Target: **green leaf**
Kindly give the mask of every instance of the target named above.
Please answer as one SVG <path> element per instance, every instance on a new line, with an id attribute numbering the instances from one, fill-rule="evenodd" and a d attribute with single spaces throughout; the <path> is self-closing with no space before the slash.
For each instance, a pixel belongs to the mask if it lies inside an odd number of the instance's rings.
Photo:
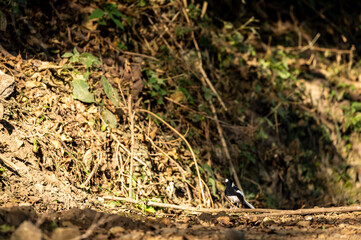
<path id="1" fill-rule="evenodd" d="M 116 11 L 117 5 L 113 3 L 109 3 L 111 4 L 107 4 L 106 3 L 105 10 L 108 14 L 112 14 L 115 9 Z"/>
<path id="2" fill-rule="evenodd" d="M 140 0 L 139 2 L 138 0 L 138 5 L 141 7 L 145 7 L 147 5 L 147 1 L 145 0 Z"/>
<path id="3" fill-rule="evenodd" d="M 211 168 L 206 162 L 203 166 L 203 167 L 208 173 L 210 177 L 215 178 L 215 177 Z"/>
<path id="4" fill-rule="evenodd" d="M 107 23 L 105 19 L 102 18 L 98 20 L 98 24 L 101 25 L 105 25 L 103 26 L 107 25 Z"/>
<path id="5" fill-rule="evenodd" d="M 153 85 L 154 91 L 155 89 L 157 93 L 160 89 L 160 86 L 158 85 Z"/>
<path id="6" fill-rule="evenodd" d="M 361 111 L 361 103 L 359 102 L 352 102 L 351 107 L 357 111 Z"/>
<path id="7" fill-rule="evenodd" d="M 115 8 L 114 7 L 111 11 L 111 14 L 117 17 L 125 18 L 126 17 L 122 14 L 116 9 L 116 5 Z"/>
<path id="8" fill-rule="evenodd" d="M 83 80 L 88 80 L 91 73 L 88 71 L 87 72 L 83 74 Z"/>
<path id="9" fill-rule="evenodd" d="M 215 179 L 211 178 L 209 178 L 208 181 L 208 185 L 211 185 L 212 194 L 215 196 L 217 195 L 217 192 Z"/>
<path id="10" fill-rule="evenodd" d="M 291 74 L 285 70 L 279 70 L 277 71 L 276 71 L 279 77 L 283 79 L 287 79 L 291 77 L 290 76 Z"/>
<path id="11" fill-rule="evenodd" d="M 157 80 L 158 84 L 163 85 L 165 85 L 165 79 L 159 78 Z"/>
<path id="12" fill-rule="evenodd" d="M 214 95 L 214 94 L 209 88 L 205 87 L 202 86 L 202 90 L 204 94 L 204 98 L 208 101 L 209 100 L 211 100 Z"/>
<path id="13" fill-rule="evenodd" d="M 150 213 L 154 213 L 157 211 L 151 206 L 149 206 L 145 205 L 144 210 L 146 212 Z"/>
<path id="14" fill-rule="evenodd" d="M 251 153 L 247 151 L 243 151 L 242 150 L 241 155 L 245 157 L 254 164 L 256 163 L 256 160 L 255 159 Z"/>
<path id="15" fill-rule="evenodd" d="M 68 60 L 73 63 L 73 62 L 77 63 L 75 62 L 79 62 L 79 56 L 78 55 L 74 55 Z"/>
<path id="16" fill-rule="evenodd" d="M 121 49 L 122 50 L 126 50 L 129 48 L 123 43 L 118 42 L 120 41 L 116 41 L 117 48 Z"/>
<path id="17" fill-rule="evenodd" d="M 87 82 L 81 79 L 76 79 L 72 81 L 73 89 L 73 95 L 74 99 L 77 99 L 83 102 L 88 103 L 93 103 L 94 101 L 94 96 L 93 94 L 89 92 L 89 86 Z"/>
<path id="18" fill-rule="evenodd" d="M 102 116 L 106 124 L 111 128 L 116 128 L 117 126 L 117 120 L 114 114 L 107 109 L 106 109 L 102 112 Z"/>
<path id="19" fill-rule="evenodd" d="M 167 94 L 167 91 L 161 88 L 159 91 L 159 95 L 164 96 Z"/>
<path id="20" fill-rule="evenodd" d="M 79 62 L 80 62 L 86 66 L 88 68 L 92 66 L 92 65 L 97 66 L 99 66 L 101 63 L 97 57 L 90 53 L 85 52 L 80 55 Z"/>
<path id="21" fill-rule="evenodd" d="M 157 83 L 157 79 L 156 76 L 152 76 L 149 80 L 148 82 L 151 86 L 152 85 Z"/>
<path id="22" fill-rule="evenodd" d="M 101 78 L 102 84 L 104 88 L 104 90 L 107 96 L 110 100 L 114 106 L 119 107 L 120 103 L 120 98 L 116 89 L 114 89 L 106 78 L 107 77 L 102 76 Z"/>
<path id="23" fill-rule="evenodd" d="M 0 233 L 4 234 L 14 232 L 15 227 L 10 225 L 5 224 L 1 224 L 3 225 L 0 225 Z"/>
<path id="24" fill-rule="evenodd" d="M 73 53 L 69 52 L 67 52 L 63 54 L 62 57 L 64 58 L 68 58 L 73 56 Z"/>
<path id="25" fill-rule="evenodd" d="M 193 104 L 194 103 L 194 99 L 193 98 L 186 88 L 182 87 L 178 88 L 184 93 L 190 103 Z"/>
<path id="26" fill-rule="evenodd" d="M 163 105 L 164 103 L 164 101 L 162 97 L 161 97 L 157 99 L 157 103 L 160 105 Z"/>
<path id="27" fill-rule="evenodd" d="M 124 30 L 124 26 L 121 22 L 121 21 L 115 18 L 112 18 L 113 22 L 120 28 L 123 30 Z"/>
<path id="28" fill-rule="evenodd" d="M 104 11 L 100 9 L 95 9 L 91 14 L 89 17 L 89 20 L 94 19 L 100 18 L 104 16 Z"/>
<path id="29" fill-rule="evenodd" d="M 77 47 L 74 47 L 73 52 L 73 53 L 75 56 L 79 56 L 80 55 L 76 48 Z"/>

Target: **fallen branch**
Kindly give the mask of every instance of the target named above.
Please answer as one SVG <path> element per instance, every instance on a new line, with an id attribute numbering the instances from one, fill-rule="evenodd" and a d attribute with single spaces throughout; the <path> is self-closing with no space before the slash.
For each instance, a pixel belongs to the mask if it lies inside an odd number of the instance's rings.
<path id="1" fill-rule="evenodd" d="M 178 205 L 161 203 L 149 201 L 141 201 L 128 198 L 104 196 L 103 199 L 106 200 L 119 201 L 123 201 L 135 204 L 144 204 L 148 206 L 168 208 L 186 211 L 196 212 L 215 213 L 221 212 L 234 213 L 264 213 L 262 214 L 256 214 L 248 215 L 249 218 L 255 217 L 259 218 L 260 217 L 283 216 L 284 215 L 306 215 L 315 214 L 332 213 L 355 212 L 361 212 L 361 206 L 334 207 L 326 208 L 317 208 L 307 209 L 289 210 L 267 209 L 236 209 L 220 208 L 216 209 L 210 208 L 202 208 L 186 206 L 182 206 Z"/>
<path id="2" fill-rule="evenodd" d="M 112 48 L 114 50 L 125 55 L 135 56 L 149 59 L 155 61 L 160 61 L 157 58 L 143 54 L 132 52 L 122 50 L 117 47 L 109 40 L 105 39 L 105 40 Z"/>
<path id="3" fill-rule="evenodd" d="M 161 203 L 149 201 L 141 201 L 133 199 L 121 197 L 116 197 L 104 196 L 103 199 L 106 200 L 119 201 L 123 201 L 135 204 L 144 204 L 148 206 L 159 207 L 168 208 L 186 211 L 197 212 L 216 213 L 220 212 L 239 213 L 247 213 L 252 212 L 250 213 L 259 212 L 270 212 L 268 213 L 278 212 L 282 210 L 268 209 L 235 209 L 221 208 L 217 209 L 211 208 L 202 208 L 186 206 L 177 205 L 171 204 Z"/>
<path id="4" fill-rule="evenodd" d="M 354 50 L 353 46 L 351 49 L 347 50 L 344 49 L 328 48 L 321 47 L 306 45 L 302 46 L 286 47 L 281 46 L 277 46 L 277 48 L 279 48 L 283 50 L 290 51 L 295 50 L 299 50 L 303 51 L 310 50 L 322 52 L 329 52 L 339 54 L 352 54 L 352 53 Z"/>
<path id="5" fill-rule="evenodd" d="M 262 214 L 257 214 L 249 215 L 250 218 L 255 217 L 269 217 L 273 216 L 294 215 L 306 215 L 315 214 L 334 213 L 355 212 L 361 212 L 361 206 L 351 206 L 347 207 L 340 207 L 320 208 L 305 209 L 291 210 L 281 210 L 277 212 L 274 212 Z"/>

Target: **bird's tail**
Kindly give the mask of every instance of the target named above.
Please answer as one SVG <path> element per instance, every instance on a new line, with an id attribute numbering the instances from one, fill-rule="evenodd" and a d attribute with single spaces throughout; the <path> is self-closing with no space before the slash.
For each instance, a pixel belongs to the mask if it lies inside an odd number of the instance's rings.
<path id="1" fill-rule="evenodd" d="M 255 207 L 247 201 L 244 199 L 243 200 L 243 207 L 246 208 L 255 209 Z"/>

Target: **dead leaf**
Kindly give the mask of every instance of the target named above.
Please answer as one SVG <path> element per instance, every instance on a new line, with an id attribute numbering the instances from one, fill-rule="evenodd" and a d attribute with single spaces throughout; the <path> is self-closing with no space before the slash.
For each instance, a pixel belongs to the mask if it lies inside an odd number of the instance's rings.
<path id="1" fill-rule="evenodd" d="M 15 88 L 15 82 L 14 77 L 10 76 L 11 75 L 6 74 L 0 70 L 0 97 L 4 98 L 5 99 L 11 95 L 14 92 Z"/>
<path id="2" fill-rule="evenodd" d="M 92 152 L 90 148 L 89 150 L 86 151 L 83 157 L 83 161 L 86 167 L 87 171 L 90 171 L 91 169 L 91 164 L 93 160 Z"/>
<path id="3" fill-rule="evenodd" d="M 182 101 L 184 98 L 185 100 L 185 96 L 183 92 L 179 90 L 178 90 L 174 92 L 170 97 L 172 100 L 178 103 Z"/>
<path id="4" fill-rule="evenodd" d="M 158 128 L 156 126 L 149 135 L 152 140 L 154 140 L 155 139 Z"/>

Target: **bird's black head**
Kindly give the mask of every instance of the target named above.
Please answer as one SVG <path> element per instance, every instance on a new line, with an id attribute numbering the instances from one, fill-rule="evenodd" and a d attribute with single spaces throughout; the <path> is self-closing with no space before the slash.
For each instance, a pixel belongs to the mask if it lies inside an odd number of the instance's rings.
<path id="1" fill-rule="evenodd" d="M 223 182 L 228 183 L 232 183 L 234 181 L 231 179 L 227 179 L 229 178 L 225 179 L 225 181 Z"/>
<path id="2" fill-rule="evenodd" d="M 231 179 L 227 179 L 229 178 L 225 179 L 225 181 L 224 181 L 227 186 L 227 187 L 231 187 L 233 184 L 233 180 Z"/>

